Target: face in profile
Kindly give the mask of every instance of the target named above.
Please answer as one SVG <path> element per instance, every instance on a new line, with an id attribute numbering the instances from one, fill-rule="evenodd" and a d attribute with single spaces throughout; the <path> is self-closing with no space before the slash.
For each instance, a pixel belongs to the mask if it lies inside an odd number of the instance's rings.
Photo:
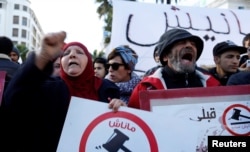
<path id="1" fill-rule="evenodd" d="M 159 51 L 157 49 L 154 53 L 154 59 L 156 63 L 159 63 L 160 61 Z"/>
<path id="2" fill-rule="evenodd" d="M 120 56 L 117 56 L 109 60 L 107 66 L 108 66 L 109 78 L 112 81 L 116 83 L 119 82 L 126 82 L 130 80 L 130 76 L 131 70 L 127 69 Z"/>
<path id="3" fill-rule="evenodd" d="M 104 78 L 106 74 L 106 70 L 104 64 L 100 63 L 94 63 L 94 70 L 95 76 L 100 78 Z"/>
<path id="4" fill-rule="evenodd" d="M 88 58 L 83 49 L 80 47 L 76 45 L 73 45 L 69 47 L 63 52 L 63 55 L 61 59 L 61 65 L 64 72 L 70 76 L 75 77 L 80 75 L 81 74 L 82 74 L 86 67 L 88 62 Z"/>
<path id="5" fill-rule="evenodd" d="M 55 76 L 59 76 L 60 74 L 60 57 L 59 57 L 54 61 L 53 66 L 53 71 L 52 75 Z"/>
<path id="6" fill-rule="evenodd" d="M 245 41 L 244 42 L 244 47 L 246 48 L 250 47 L 250 39 L 249 39 Z"/>
<path id="7" fill-rule="evenodd" d="M 18 54 L 16 52 L 12 51 L 10 54 L 10 57 L 13 62 L 18 62 L 19 58 Z"/>

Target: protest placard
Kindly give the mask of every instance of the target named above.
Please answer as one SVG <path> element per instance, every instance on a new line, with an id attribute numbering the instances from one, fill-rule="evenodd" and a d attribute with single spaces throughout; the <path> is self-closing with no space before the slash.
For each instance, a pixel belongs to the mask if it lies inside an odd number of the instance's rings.
<path id="1" fill-rule="evenodd" d="M 194 146 L 190 149 L 183 147 L 186 151 L 193 151 L 193 148 L 196 148 L 196 151 L 201 151 L 205 149 L 207 150 L 208 142 L 208 136 L 250 136 L 250 85 L 243 85 L 241 86 L 224 86 L 216 87 L 198 88 L 176 89 L 163 90 L 147 91 L 142 91 L 140 95 L 141 109 L 147 110 L 163 115 L 173 117 L 171 118 L 176 118 L 175 121 L 188 121 L 185 127 L 183 127 L 187 136 L 191 136 L 198 135 L 195 140 L 191 141 L 191 140 L 185 141 Z M 191 127 L 199 127 L 199 129 L 193 132 L 188 129 Z"/>
<path id="2" fill-rule="evenodd" d="M 118 112 L 114 113 L 111 109 L 109 109 L 107 104 L 91 100 L 74 97 L 73 96 L 70 105 L 63 129 L 57 151 L 58 152 L 118 152 L 122 151 L 127 152 L 151 152 L 174 151 L 179 150 L 184 145 L 190 149 L 192 145 L 189 146 L 187 143 L 181 141 L 188 138 L 193 141 L 195 138 L 186 136 L 182 128 L 185 127 L 186 121 L 177 121 L 170 117 L 158 115 L 151 112 L 124 107 L 120 107 Z M 191 127 L 189 131 L 194 131 L 196 127 Z"/>

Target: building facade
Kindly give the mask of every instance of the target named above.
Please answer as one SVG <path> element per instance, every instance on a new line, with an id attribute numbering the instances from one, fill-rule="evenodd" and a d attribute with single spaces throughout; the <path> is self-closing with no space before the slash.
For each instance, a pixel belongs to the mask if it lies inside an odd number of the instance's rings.
<path id="1" fill-rule="evenodd" d="M 13 43 L 16 45 L 24 45 L 30 50 L 35 50 L 40 47 L 40 43 L 41 39 L 44 34 L 42 29 L 34 12 L 30 7 L 30 1 L 28 0 L 0 0 L 0 35 L 2 36 L 6 36 L 12 39 Z"/>

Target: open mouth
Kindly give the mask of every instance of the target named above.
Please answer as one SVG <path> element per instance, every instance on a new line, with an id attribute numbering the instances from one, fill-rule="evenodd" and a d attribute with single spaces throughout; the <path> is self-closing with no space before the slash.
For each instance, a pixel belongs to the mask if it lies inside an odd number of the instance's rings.
<path id="1" fill-rule="evenodd" d="M 193 55 L 190 53 L 185 53 L 184 55 L 183 53 L 182 60 L 185 60 L 191 62 L 193 61 Z"/>
<path id="2" fill-rule="evenodd" d="M 75 65 L 78 65 L 78 63 L 76 62 L 71 62 L 70 61 L 69 66 Z"/>

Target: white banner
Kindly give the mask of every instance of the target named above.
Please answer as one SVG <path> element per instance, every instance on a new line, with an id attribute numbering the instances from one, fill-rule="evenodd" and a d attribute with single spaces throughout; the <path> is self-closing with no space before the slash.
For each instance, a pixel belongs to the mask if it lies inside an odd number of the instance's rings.
<path id="1" fill-rule="evenodd" d="M 124 107 L 120 107 L 119 111 L 115 113 L 111 111 L 106 103 L 73 97 L 71 101 L 58 147 L 56 152 L 133 152 L 167 152 L 182 151 L 186 149 L 190 149 L 186 152 L 195 151 L 196 147 L 192 144 L 189 144 L 193 141 L 196 141 L 197 137 L 196 133 L 197 128 L 193 126 L 186 126 L 187 121 L 183 120 L 179 121 L 174 118 L 157 114 L 151 112 Z M 188 129 L 190 133 L 185 132 Z M 187 128 L 183 129 L 183 127 Z"/>
<path id="2" fill-rule="evenodd" d="M 155 45 L 164 31 L 174 28 L 179 28 L 188 30 L 192 34 L 200 36 L 204 42 L 204 47 L 203 52 L 198 61 L 198 65 L 214 65 L 212 53 L 213 47 L 219 42 L 227 40 L 231 40 L 242 47 L 242 40 L 245 35 L 250 32 L 249 27 L 250 27 L 250 23 L 247 18 L 250 13 L 248 10 L 239 10 L 219 9 L 211 8 L 189 7 L 146 3 L 122 1 L 115 0 L 117 1 L 113 1 L 113 13 L 112 34 L 110 46 L 106 53 L 107 54 L 114 48 L 122 44 L 128 45 L 138 53 L 139 59 L 136 69 L 145 71 L 156 65 L 153 58 L 153 52 Z"/>
<path id="3" fill-rule="evenodd" d="M 211 98 L 207 101 L 203 98 L 194 99 L 196 98 L 181 98 L 174 101 L 175 105 L 155 106 L 152 106 L 152 111 L 159 114 L 167 116 L 171 116 L 173 118 L 177 118 L 177 120 L 188 120 L 185 126 L 195 126 L 200 128 L 195 132 L 185 132 L 191 136 L 191 134 L 198 135 L 196 139 L 192 142 L 189 143 L 195 147 L 196 147 L 196 152 L 204 151 L 205 152 L 208 148 L 208 136 L 250 136 L 250 110 L 249 95 L 247 95 L 248 101 L 240 100 L 234 100 L 230 101 L 225 99 L 226 97 L 216 100 L 215 98 L 212 98 L 213 101 L 225 101 L 223 102 L 211 102 Z M 186 152 L 194 150 L 186 148 Z M 166 103 L 169 102 L 165 99 L 161 99 Z M 185 104 L 180 104 L 179 101 L 187 103 Z M 192 103 L 195 101 L 199 101 L 199 103 Z M 186 128 L 182 130 L 189 131 Z M 157 103 L 162 102 L 158 100 Z M 153 100 L 151 100 L 151 101 L 153 105 Z"/>
<path id="4" fill-rule="evenodd" d="M 192 149 L 190 149 L 184 145 L 182 147 L 184 152 L 189 152 L 194 151 L 193 148 L 196 147 L 196 152 L 205 152 L 209 151 L 209 143 L 208 136 L 226 136 L 230 138 L 227 139 L 233 139 L 230 137 L 236 136 L 246 136 L 250 137 L 250 86 L 247 85 L 237 86 L 222 86 L 218 87 L 196 88 L 179 89 L 159 90 L 146 90 L 140 92 L 140 104 L 142 109 L 152 111 L 153 113 L 157 113 L 163 116 L 167 116 L 173 119 L 174 117 L 173 125 L 178 121 L 186 121 L 185 127 L 181 128 L 186 136 L 196 136 L 196 139 L 192 140 L 192 141 L 188 139 L 188 144 L 193 145 Z M 188 130 L 192 127 L 200 127 L 196 130 Z M 173 138 L 179 138 L 177 136 Z"/>

